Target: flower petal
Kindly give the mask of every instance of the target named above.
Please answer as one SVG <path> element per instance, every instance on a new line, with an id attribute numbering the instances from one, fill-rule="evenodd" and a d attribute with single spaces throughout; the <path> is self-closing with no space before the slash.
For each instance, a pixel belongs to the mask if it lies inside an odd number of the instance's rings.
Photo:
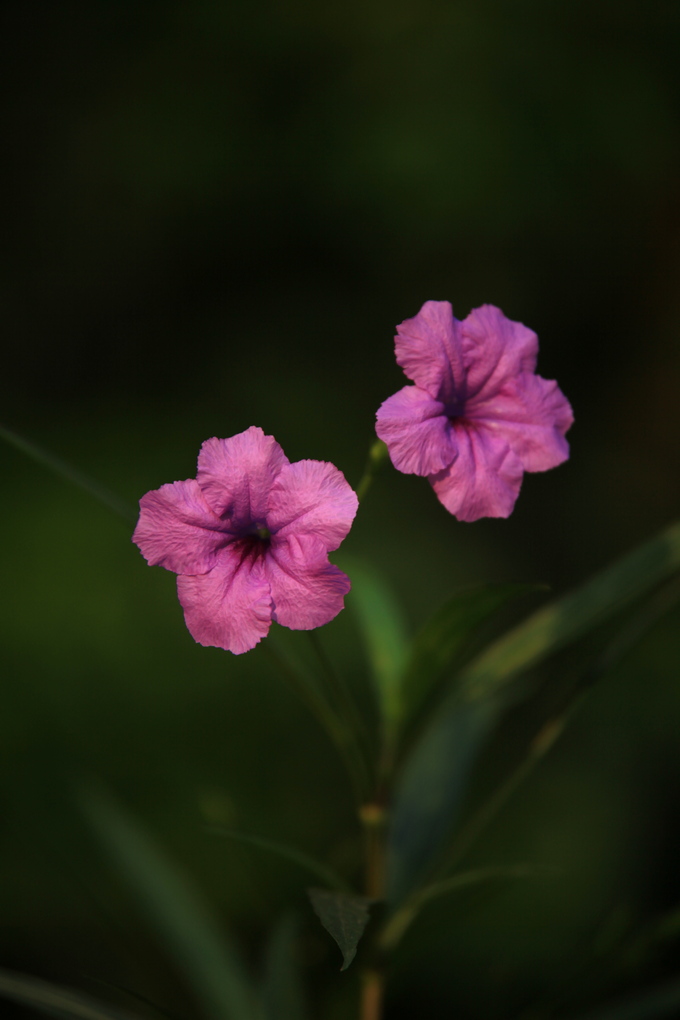
<path id="1" fill-rule="evenodd" d="M 377 413 L 376 434 L 387 444 L 392 462 L 397 470 L 424 476 L 436 473 L 451 464 L 457 455 L 457 449 L 444 405 L 418 386 L 407 386 L 383 402 Z"/>
<path id="2" fill-rule="evenodd" d="M 449 511 L 462 521 L 473 521 L 483 517 L 507 517 L 512 511 L 520 489 L 523 473 L 521 462 L 502 437 L 489 430 L 464 421 L 453 422 L 458 448 L 458 456 L 451 466 L 436 474 L 430 476 L 429 480 L 438 498 Z"/>
<path id="3" fill-rule="evenodd" d="M 272 436 L 266 436 L 261 428 L 252 426 L 247 430 L 228 439 L 212 438 L 203 443 L 198 459 L 197 481 L 207 502 L 220 517 L 227 518 L 235 530 L 247 529 L 254 524 L 264 524 L 270 488 L 281 470 L 289 462 L 279 445 Z"/>
<path id="4" fill-rule="evenodd" d="M 144 495 L 140 501 L 140 516 L 132 538 L 150 565 L 159 565 L 177 573 L 203 573 L 215 566 L 217 553 L 231 538 L 220 519 L 207 504 L 195 479 L 166 484 Z"/>
<path id="5" fill-rule="evenodd" d="M 243 556 L 238 547 L 230 546 L 222 552 L 216 565 L 207 573 L 199 575 L 180 575 L 177 580 L 178 597 L 183 608 L 187 627 L 195 640 L 201 645 L 219 647 L 239 655 L 253 648 L 268 632 L 272 617 L 272 602 L 269 584 L 264 574 L 264 558 L 250 555 Z"/>
<path id="6" fill-rule="evenodd" d="M 344 597 L 351 588 L 349 578 L 337 567 L 329 562 L 323 543 L 313 535 L 293 535 L 282 541 L 273 539 L 265 561 L 265 572 L 270 583 L 273 603 L 272 618 L 280 624 L 295 630 L 311 629 L 326 624 L 344 608 Z"/>
<path id="7" fill-rule="evenodd" d="M 283 537 L 304 534 L 315 535 L 322 543 L 326 551 L 337 549 L 349 531 L 358 508 L 357 496 L 346 481 L 342 472 L 330 463 L 312 460 L 302 460 L 283 467 L 271 489 L 266 524 L 271 533 Z"/>
<path id="8" fill-rule="evenodd" d="M 499 391 L 485 400 L 472 401 L 466 410 L 466 415 L 471 421 L 482 423 L 487 430 L 495 432 L 504 439 L 521 460 L 524 471 L 545 471 L 565 461 L 569 455 L 569 445 L 564 435 L 574 421 L 570 405 L 555 382 L 536 375 L 525 373 L 510 381 Z"/>
<path id="9" fill-rule="evenodd" d="M 477 396 L 482 396 L 494 393 L 508 380 L 521 373 L 531 373 L 535 369 L 538 350 L 538 336 L 521 323 L 510 320 L 494 305 L 484 305 L 470 312 L 460 326 L 467 375 L 466 390 L 466 402 Z"/>
<path id="10" fill-rule="evenodd" d="M 396 360 L 408 377 L 432 397 L 448 404 L 456 399 L 457 391 L 464 384 L 465 373 L 461 340 L 459 332 L 460 324 L 454 317 L 451 304 L 447 301 L 426 301 L 416 316 L 398 325 L 395 340 Z"/>

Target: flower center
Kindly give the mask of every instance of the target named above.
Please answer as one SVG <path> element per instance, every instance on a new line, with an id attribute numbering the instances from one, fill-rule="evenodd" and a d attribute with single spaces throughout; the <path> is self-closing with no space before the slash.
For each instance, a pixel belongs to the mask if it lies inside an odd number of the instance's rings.
<path id="1" fill-rule="evenodd" d="M 253 525 L 249 531 L 236 540 L 233 547 L 239 551 L 240 555 L 240 563 L 242 564 L 246 561 L 254 562 L 266 556 L 271 540 L 271 532 L 264 526 Z"/>

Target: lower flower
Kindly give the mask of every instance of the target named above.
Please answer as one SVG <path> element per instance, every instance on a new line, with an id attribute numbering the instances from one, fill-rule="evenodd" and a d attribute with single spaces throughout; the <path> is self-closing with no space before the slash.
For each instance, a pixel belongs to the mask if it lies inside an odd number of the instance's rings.
<path id="1" fill-rule="evenodd" d="M 171 483 L 148 493 L 140 500 L 140 516 L 133 538 L 150 565 L 160 565 L 178 574 L 178 595 L 189 631 L 199 644 L 220 647 L 238 654 L 250 650 L 268 633 L 272 620 L 292 629 L 311 629 L 331 621 L 341 610 L 350 587 L 349 578 L 328 560 L 328 553 L 337 548 L 350 530 L 358 505 L 357 497 L 340 471 L 328 462 L 306 460 L 290 463 L 277 442 L 255 426 L 229 439 L 209 439 L 201 448 L 196 479 Z"/>

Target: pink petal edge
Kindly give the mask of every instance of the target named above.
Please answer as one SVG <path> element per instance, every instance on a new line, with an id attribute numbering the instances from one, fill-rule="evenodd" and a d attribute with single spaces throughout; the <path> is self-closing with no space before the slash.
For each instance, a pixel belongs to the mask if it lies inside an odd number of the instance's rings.
<path id="1" fill-rule="evenodd" d="M 273 534 L 283 537 L 306 534 L 317 536 L 327 551 L 336 550 L 350 530 L 358 508 L 357 496 L 347 482 L 342 472 L 331 463 L 313 460 L 303 460 L 283 466 L 271 489 L 267 517 L 267 526 Z"/>
<path id="2" fill-rule="evenodd" d="M 336 566 L 329 562 L 322 544 L 315 537 L 306 535 L 295 536 L 279 542 L 273 542 L 266 559 L 265 571 L 270 583 L 273 603 L 272 618 L 280 624 L 294 630 L 309 630 L 328 623 L 344 608 L 344 597 L 351 589 L 350 579 Z"/>
<path id="3" fill-rule="evenodd" d="M 263 522 L 266 515 L 270 488 L 280 472 L 289 462 L 282 449 L 273 436 L 268 436 L 258 427 L 252 426 L 243 432 L 227 439 L 212 438 L 203 443 L 198 458 L 197 481 L 207 502 L 220 517 L 228 520 L 235 529 L 247 527 L 256 522 Z"/>
<path id="4" fill-rule="evenodd" d="M 459 451 L 458 457 L 451 466 L 435 475 L 430 476 L 429 480 L 440 502 L 461 521 L 471 522 L 483 517 L 508 517 L 513 510 L 521 485 L 523 474 L 521 462 L 502 437 L 482 428 L 463 423 L 454 425 Z"/>
<path id="5" fill-rule="evenodd" d="M 416 385 L 405 387 L 384 401 L 377 413 L 376 433 L 387 445 L 392 462 L 398 471 L 425 476 L 436 473 L 451 464 L 457 455 L 457 447 L 443 404 L 431 398 L 427 392 Z"/>
<path id="6" fill-rule="evenodd" d="M 217 565 L 208 573 L 200 575 L 179 575 L 177 581 L 178 598 L 183 608 L 186 624 L 193 638 L 201 645 L 219 647 L 239 655 L 251 649 L 268 633 L 272 617 L 272 602 L 269 584 L 265 576 L 262 560 L 242 560 L 238 551 L 227 550 L 222 555 Z"/>
<path id="7" fill-rule="evenodd" d="M 166 484 L 145 494 L 140 501 L 140 516 L 132 538 L 150 565 L 159 565 L 177 573 L 205 573 L 216 564 L 218 551 L 231 540 L 219 518 L 207 504 L 196 481 L 190 479 Z"/>

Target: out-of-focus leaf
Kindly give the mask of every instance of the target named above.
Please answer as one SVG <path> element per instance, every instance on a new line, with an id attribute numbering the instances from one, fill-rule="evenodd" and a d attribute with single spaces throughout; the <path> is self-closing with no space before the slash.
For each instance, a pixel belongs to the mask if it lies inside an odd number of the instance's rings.
<path id="1" fill-rule="evenodd" d="M 297 694 L 316 718 L 335 745 L 341 757 L 360 803 L 367 797 L 370 785 L 369 771 L 364 755 L 355 735 L 328 700 L 327 694 L 313 673 L 297 656 L 291 655 L 290 646 L 284 651 L 280 643 L 270 639 L 263 644 L 266 652 L 274 661 Z"/>
<path id="2" fill-rule="evenodd" d="M 569 1020 L 652 1020 L 656 1018 L 673 1016 L 677 1017 L 680 1011 L 680 981 L 676 980 L 659 985 L 635 995 L 628 996 L 610 1005 L 569 1018 Z"/>
<path id="3" fill-rule="evenodd" d="M 436 717 L 423 739 L 418 743 L 405 764 L 397 785 L 388 843 L 388 870 L 387 897 L 390 902 L 397 903 L 410 893 L 426 871 L 437 851 L 450 833 L 458 817 L 471 769 L 496 717 L 495 707 L 484 701 L 461 701 Z"/>
<path id="4" fill-rule="evenodd" d="M 504 881 L 555 873 L 558 869 L 526 864 L 492 866 L 462 871 L 445 880 L 432 883 L 426 886 L 403 906 L 392 914 L 382 932 L 380 944 L 384 950 L 392 950 L 400 940 L 406 930 L 425 905 L 435 899 L 469 887 L 495 881 Z"/>
<path id="5" fill-rule="evenodd" d="M 460 872 L 447 879 L 433 883 L 422 890 L 418 897 L 420 906 L 432 900 L 469 887 L 490 882 L 500 882 L 524 878 L 559 874 L 559 869 L 551 867 L 525 863 L 521 864 L 482 867 Z"/>
<path id="6" fill-rule="evenodd" d="M 291 916 L 284 918 L 273 930 L 266 953 L 263 989 L 265 1013 L 266 1020 L 307 1020 L 308 1015 L 299 970 L 295 956 L 295 944 L 297 933 L 297 924 Z"/>
<path id="7" fill-rule="evenodd" d="M 133 524 L 136 520 L 138 515 L 137 508 L 126 503 L 113 493 L 71 465 L 52 454 L 1 425 L 0 426 L 0 438 L 61 478 L 75 485 L 106 506 L 120 517 Z"/>
<path id="8" fill-rule="evenodd" d="M 348 884 L 334 871 L 298 849 L 281 843 L 240 831 L 218 826 L 211 826 L 210 831 L 234 840 L 248 844 L 286 859 L 310 872 L 333 888 L 344 891 L 350 892 Z"/>
<path id="9" fill-rule="evenodd" d="M 485 585 L 457 593 L 426 623 L 413 642 L 404 677 L 403 686 L 404 714 L 408 719 L 420 709 L 444 673 L 455 668 L 455 660 L 464 649 L 475 629 L 511 600 L 532 591 L 545 590 L 544 586 L 528 584 L 502 583 Z"/>
<path id="10" fill-rule="evenodd" d="M 500 697 L 509 682 L 557 648 L 573 640 L 626 603 L 663 580 L 680 565 L 680 525 L 676 525 L 576 591 L 534 615 L 497 642 L 458 674 L 457 684 L 408 757 L 398 784 L 390 841 L 389 899 L 399 903 L 413 888 L 428 865 L 432 864 L 447 834 L 451 832 L 471 768 L 502 706 Z M 674 581 L 645 604 L 638 615 L 595 662 L 588 673 L 588 682 L 606 670 L 678 599 Z M 491 799 L 494 812 L 517 783 L 540 760 L 574 707 L 565 708 L 561 717 L 548 723 L 533 741 L 525 761 Z M 575 704 L 583 694 L 581 686 L 574 691 Z M 486 825 L 492 814 L 482 810 L 482 819 Z"/>
<path id="11" fill-rule="evenodd" d="M 29 1006 L 49 1015 L 63 1017 L 69 1020 L 137 1020 L 133 1015 L 117 1008 L 100 1002 L 82 993 L 43 981 L 39 979 L 5 970 L 0 970 L 0 995 L 22 1005 Z"/>
<path id="12" fill-rule="evenodd" d="M 595 576 L 583 586 L 542 608 L 494 643 L 462 670 L 459 679 L 461 687 L 469 698 L 485 698 L 495 694 L 516 676 L 539 663 L 554 652 L 570 643 L 667 578 L 680 568 L 680 524 L 675 524 Z"/>
<path id="13" fill-rule="evenodd" d="M 390 588 L 378 574 L 362 562 L 345 558 L 342 565 L 351 577 L 352 587 L 347 603 L 356 612 L 366 644 L 374 678 L 379 707 L 385 729 L 390 732 L 398 725 L 402 712 L 402 680 L 407 657 L 406 629 L 402 612 Z"/>
<path id="14" fill-rule="evenodd" d="M 321 889 L 311 888 L 308 892 L 313 907 L 323 926 L 338 944 L 343 957 L 343 964 L 341 970 L 347 969 L 355 957 L 358 944 L 364 932 L 370 916 L 369 909 L 372 901 L 366 897 Z"/>
<path id="15" fill-rule="evenodd" d="M 85 811 L 109 856 L 134 893 L 151 922 L 191 984 L 207 1015 L 215 1020 L 261 1020 L 261 1015 L 252 986 L 236 951 L 193 886 L 158 849 L 135 821 L 100 793 L 90 792 L 83 800 Z"/>

